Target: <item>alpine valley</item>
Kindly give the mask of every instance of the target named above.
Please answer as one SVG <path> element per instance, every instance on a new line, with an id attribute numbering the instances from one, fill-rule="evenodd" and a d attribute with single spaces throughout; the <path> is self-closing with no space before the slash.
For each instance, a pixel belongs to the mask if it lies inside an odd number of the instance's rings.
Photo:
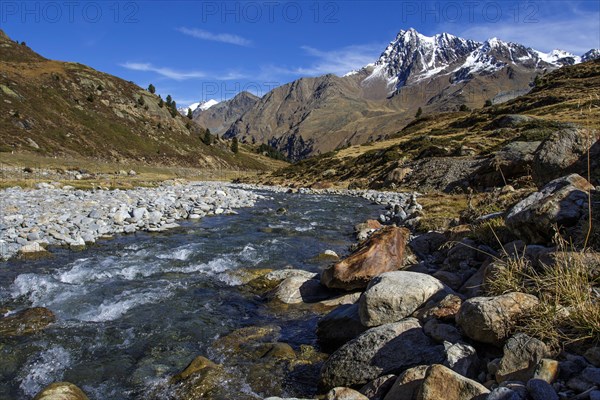
<path id="1" fill-rule="evenodd" d="M 331 74 L 318 77 L 302 78 L 276 88 L 257 100 L 246 94 L 220 105 L 194 111 L 194 119 L 227 138 L 238 137 L 242 143 L 267 143 L 285 154 L 293 161 L 353 145 L 385 139 L 399 131 L 412 121 L 419 108 L 426 114 L 455 111 L 461 107 L 480 108 L 486 103 L 499 104 L 529 92 L 534 85 L 534 79 L 564 66 L 576 64 L 600 57 L 600 50 L 591 50 L 580 57 L 558 49 L 546 54 L 521 44 L 508 42 L 493 38 L 482 43 L 445 33 L 427 37 L 413 29 L 401 30 L 376 61 L 341 77 Z"/>

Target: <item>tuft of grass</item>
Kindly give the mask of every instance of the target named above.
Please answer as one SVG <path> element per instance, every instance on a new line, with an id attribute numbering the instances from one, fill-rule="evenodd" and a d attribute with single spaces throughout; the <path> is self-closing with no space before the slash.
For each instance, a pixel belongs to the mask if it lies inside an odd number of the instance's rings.
<path id="1" fill-rule="evenodd" d="M 564 241 L 560 240 L 552 264 L 535 267 L 522 253 L 495 263 L 495 267 L 486 280 L 485 287 L 488 294 L 495 295 L 516 291 L 534 294 L 540 301 L 540 305 L 525 318 L 521 326 L 521 330 L 544 341 L 554 348 L 558 349 L 573 345 L 600 343 L 600 294 L 598 285 L 600 281 L 598 274 L 600 267 L 600 254 L 581 251 L 572 251 Z"/>

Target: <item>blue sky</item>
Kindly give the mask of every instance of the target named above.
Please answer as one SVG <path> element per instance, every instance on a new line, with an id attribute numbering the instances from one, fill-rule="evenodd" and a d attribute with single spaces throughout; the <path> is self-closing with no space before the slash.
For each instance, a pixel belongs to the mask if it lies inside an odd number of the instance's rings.
<path id="1" fill-rule="evenodd" d="M 427 35 L 444 32 L 482 41 L 491 37 L 518 42 L 542 51 L 560 48 L 580 55 L 591 48 L 600 48 L 600 2 L 596 1 L 404 1 L 109 1 L 35 1 L 30 2 L 3 0 L 0 4 L 0 27 L 15 40 L 24 41 L 33 49 L 48 58 L 82 63 L 146 87 L 152 82 L 163 97 L 170 93 L 180 106 L 212 98 L 219 100 L 231 98 L 239 91 L 246 90 L 262 95 L 272 88 L 303 76 L 314 76 L 330 73 L 341 75 L 375 60 L 399 30 L 412 27 Z"/>

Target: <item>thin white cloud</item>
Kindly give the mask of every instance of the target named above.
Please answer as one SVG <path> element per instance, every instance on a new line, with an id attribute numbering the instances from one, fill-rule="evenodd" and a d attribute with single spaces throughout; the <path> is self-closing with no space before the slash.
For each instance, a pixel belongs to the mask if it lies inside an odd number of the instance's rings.
<path id="1" fill-rule="evenodd" d="M 516 42 L 541 51 L 548 52 L 554 49 L 561 49 L 580 55 L 592 48 L 600 48 L 600 15 L 595 11 L 584 15 L 570 16 L 563 20 L 553 19 L 552 20 L 539 18 L 536 23 L 527 23 L 501 22 L 467 26 L 462 29 L 458 29 L 457 34 L 462 37 L 482 41 L 493 37 L 497 37 L 502 40 Z M 452 29 L 457 27 L 445 26 Z"/>
<path id="2" fill-rule="evenodd" d="M 294 67 L 290 67 L 269 65 L 262 68 L 264 75 L 286 75 L 317 76 L 332 73 L 341 76 L 353 70 L 359 69 L 375 61 L 385 46 L 384 44 L 371 44 L 367 45 L 353 45 L 328 51 L 320 50 L 310 46 L 302 46 L 301 48 L 307 56 L 314 60 L 308 66 Z"/>
<path id="3" fill-rule="evenodd" d="M 154 72 L 160 75 L 174 80 L 181 81 L 191 79 L 205 78 L 206 74 L 201 71 L 179 71 L 166 67 L 156 67 L 149 63 L 141 63 L 127 62 L 119 65 L 125 68 L 136 71 Z"/>
<path id="4" fill-rule="evenodd" d="M 202 29 L 181 27 L 176 30 L 186 35 L 199 39 L 219 42 L 237 45 L 240 46 L 249 46 L 253 43 L 250 40 L 234 34 L 224 33 L 213 33 Z"/>
<path id="5" fill-rule="evenodd" d="M 166 67 L 157 67 L 150 63 L 145 63 L 127 62 L 118 65 L 130 70 L 156 73 L 164 77 L 178 81 L 183 81 L 191 79 L 199 79 L 224 81 L 239 80 L 246 79 L 248 76 L 237 71 L 229 71 L 224 73 L 212 74 L 197 70 L 187 71 L 181 71 Z"/>

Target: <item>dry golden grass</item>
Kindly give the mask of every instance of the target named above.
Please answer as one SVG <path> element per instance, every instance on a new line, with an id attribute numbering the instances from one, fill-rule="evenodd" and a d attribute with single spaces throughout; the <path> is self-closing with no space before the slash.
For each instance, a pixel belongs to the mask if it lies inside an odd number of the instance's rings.
<path id="1" fill-rule="evenodd" d="M 503 259 L 486 282 L 485 286 L 488 294 L 495 295 L 516 291 L 533 294 L 539 298 L 540 304 L 523 322 L 521 329 L 525 332 L 541 339 L 556 349 L 575 344 L 600 342 L 600 294 L 598 286 L 598 272 L 600 268 L 600 254 L 578 251 L 571 251 L 564 242 L 560 242 L 553 263 L 536 268 L 526 258 L 523 254 Z"/>

